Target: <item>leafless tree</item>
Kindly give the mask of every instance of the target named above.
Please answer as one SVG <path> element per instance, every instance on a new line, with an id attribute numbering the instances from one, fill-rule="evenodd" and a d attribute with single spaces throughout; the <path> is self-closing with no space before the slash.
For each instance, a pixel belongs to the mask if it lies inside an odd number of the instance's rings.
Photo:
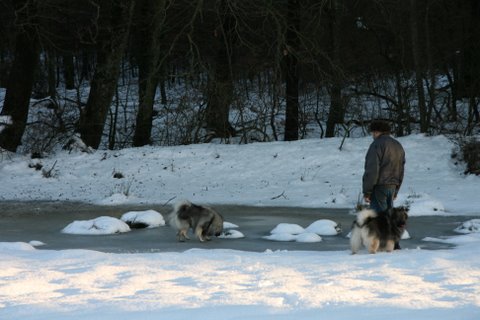
<path id="1" fill-rule="evenodd" d="M 138 69 L 139 105 L 136 120 L 136 127 L 133 142 L 133 146 L 143 146 L 151 143 L 151 137 L 153 114 L 154 99 L 162 68 L 162 62 L 161 35 L 162 29 L 165 19 L 166 1 L 150 0 L 136 0 L 132 30 L 133 46 L 133 52 L 135 56 Z"/>
<path id="2" fill-rule="evenodd" d="M 34 79 L 34 73 L 39 60 L 40 48 L 37 31 L 35 27 L 35 22 L 30 14 L 38 9 L 36 2 L 25 0 L 15 2 L 14 7 L 16 19 L 15 20 L 16 32 L 14 58 L 10 72 L 5 99 L 1 115 L 10 117 L 10 124 L 5 129 L 0 132 L 0 147 L 10 151 L 15 152 L 20 144 L 26 126 L 30 100 Z"/>
<path id="3" fill-rule="evenodd" d="M 95 149 L 99 147 L 101 140 L 106 119 L 115 90 L 119 76 L 121 59 L 123 57 L 127 42 L 133 10 L 133 2 L 125 0 L 119 1 L 108 0 L 110 1 L 103 1 L 100 7 L 99 28 L 99 34 L 97 40 L 97 62 L 94 76 L 91 82 L 90 94 L 85 108 L 81 114 L 79 124 L 79 130 L 81 137 L 87 145 Z"/>

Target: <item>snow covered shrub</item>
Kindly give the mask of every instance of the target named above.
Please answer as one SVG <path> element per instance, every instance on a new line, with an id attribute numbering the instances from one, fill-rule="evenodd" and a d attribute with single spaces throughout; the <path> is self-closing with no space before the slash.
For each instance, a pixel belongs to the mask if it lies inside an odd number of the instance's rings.
<path id="1" fill-rule="evenodd" d="M 452 151 L 452 159 L 457 159 L 460 161 L 465 163 L 465 174 L 473 174 L 480 175 L 480 142 L 476 137 L 467 138 L 463 137 L 456 140 L 457 147 Z M 456 161 L 455 164 L 459 164 Z"/>
<path id="2" fill-rule="evenodd" d="M 22 151 L 33 153 L 48 153 L 57 148 L 64 146 L 73 134 L 78 113 L 78 107 L 73 103 L 66 101 L 59 102 L 58 100 L 48 98 L 36 101 L 30 107 L 28 124 L 22 139 Z"/>
<path id="3" fill-rule="evenodd" d="M 466 163 L 466 169 L 465 174 L 473 174 L 480 175 L 480 141 L 475 138 L 471 138 L 463 143 L 461 146 L 462 148 L 463 158 Z"/>

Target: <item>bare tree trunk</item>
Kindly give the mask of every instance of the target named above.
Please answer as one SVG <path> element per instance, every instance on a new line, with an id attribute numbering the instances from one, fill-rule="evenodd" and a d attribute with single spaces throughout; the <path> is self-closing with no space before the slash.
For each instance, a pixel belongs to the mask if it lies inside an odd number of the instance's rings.
<path id="1" fill-rule="evenodd" d="M 341 85 L 337 81 L 333 81 L 335 82 L 331 87 L 329 91 L 330 97 L 330 106 L 325 135 L 327 137 L 335 137 L 335 130 L 336 124 L 343 123 L 344 119 L 345 112 L 345 108 L 342 96 Z"/>
<path id="2" fill-rule="evenodd" d="M 420 116 L 420 131 L 424 133 L 428 132 L 429 127 L 429 123 L 427 121 L 427 109 L 425 99 L 425 90 L 423 84 L 423 71 L 422 64 L 423 64 L 420 45 L 419 39 L 418 16 L 417 0 L 410 0 L 410 20 L 412 44 L 412 49 L 415 72 L 416 88 L 417 95 L 418 99 L 418 105 Z"/>
<path id="3" fill-rule="evenodd" d="M 458 118 L 457 101 L 459 98 L 458 87 L 461 81 L 459 79 L 459 61 L 458 54 L 455 54 L 454 59 L 452 66 L 452 75 L 450 76 L 448 65 L 445 72 L 447 76 L 451 90 L 452 97 L 451 98 L 451 104 L 449 114 L 450 121 L 456 122 Z"/>
<path id="4" fill-rule="evenodd" d="M 15 153 L 20 143 L 25 130 L 28 115 L 30 99 L 34 81 L 34 74 L 39 61 L 39 43 L 35 28 L 25 25 L 18 33 L 16 37 L 15 56 L 10 72 L 7 87 L 5 99 L 1 115 L 10 116 L 11 124 L 6 126 L 0 133 L 0 147 Z M 19 9 L 28 4 L 23 1 L 19 5 Z"/>
<path id="5" fill-rule="evenodd" d="M 165 78 L 165 70 L 163 65 L 161 69 L 161 74 L 159 83 L 161 96 L 161 103 L 162 105 L 166 105 L 167 104 L 167 100 L 166 85 L 165 85 L 167 80 Z"/>
<path id="6" fill-rule="evenodd" d="M 110 107 L 110 124 L 108 149 L 110 150 L 114 150 L 116 141 L 116 132 L 118 119 L 119 107 L 119 92 L 118 87 L 117 85 L 115 92 L 116 99 L 115 100 L 115 106 L 113 112 Z"/>
<path id="7" fill-rule="evenodd" d="M 56 77 L 56 55 L 53 49 L 47 49 L 46 53 L 47 61 L 46 60 L 47 68 L 48 92 L 48 94 L 52 100 L 56 100 L 56 82 L 57 84 Z"/>
<path id="8" fill-rule="evenodd" d="M 424 20 L 425 44 L 425 48 L 427 63 L 427 68 L 430 80 L 427 88 L 428 96 L 428 107 L 426 117 L 426 123 L 429 124 L 431 123 L 432 115 L 433 111 L 436 111 L 435 106 L 436 96 L 436 78 L 435 69 L 433 61 L 433 53 L 431 37 L 430 26 L 430 2 L 425 5 L 427 6 L 425 15 Z M 440 113 L 436 112 L 438 118 Z M 441 120 L 440 118 L 437 120 Z"/>
<path id="9" fill-rule="evenodd" d="M 132 13 L 133 2 L 125 0 L 119 1 L 112 0 L 103 2 L 100 11 L 100 20 L 99 22 L 102 34 L 99 37 L 97 47 L 97 62 L 94 76 L 91 82 L 91 88 L 86 107 L 81 113 L 79 125 L 79 131 L 84 142 L 89 146 L 96 149 L 100 144 L 107 115 L 110 107 L 117 83 L 120 69 L 120 65 L 124 52 L 126 46 Z"/>
<path id="10" fill-rule="evenodd" d="M 213 132 L 213 137 L 228 138 L 235 135 L 235 131 L 229 121 L 229 116 L 230 106 L 233 100 L 233 83 L 231 66 L 232 68 L 232 53 L 235 40 L 234 30 L 235 26 L 235 19 L 230 11 L 230 9 L 226 4 L 226 0 L 221 0 L 217 9 L 219 21 L 219 25 L 214 33 L 217 50 L 214 66 L 213 76 L 210 77 L 207 90 L 208 100 L 206 111 L 206 125 L 207 129 Z"/>
<path id="11" fill-rule="evenodd" d="M 73 54 L 71 53 L 67 53 L 63 55 L 63 70 L 65 85 L 66 90 L 71 90 L 75 88 L 75 72 Z"/>
<path id="12" fill-rule="evenodd" d="M 466 96 L 468 98 L 469 106 L 467 125 L 464 134 L 469 135 L 473 134 L 473 130 L 476 124 L 480 123 L 479 99 L 480 95 L 480 11 L 480 3 L 476 0 L 470 0 L 462 3 L 464 6 L 462 10 L 467 17 L 467 26 L 463 55 L 463 72 L 462 76 L 463 92 L 462 96 Z"/>
<path id="13" fill-rule="evenodd" d="M 473 130 L 475 126 L 476 123 L 480 123 L 480 113 L 478 108 L 479 102 L 475 97 L 471 96 L 469 99 L 469 103 L 467 121 L 466 127 L 464 132 L 465 133 L 463 134 L 468 136 L 473 134 Z"/>
<path id="14" fill-rule="evenodd" d="M 397 108 L 396 113 L 397 116 L 396 121 L 396 134 L 399 138 L 405 135 L 405 125 L 409 131 L 410 124 L 408 118 L 409 117 L 408 110 L 405 110 L 406 103 L 403 91 L 400 71 L 395 69 L 395 79 L 396 89 L 398 100 Z"/>
<path id="15" fill-rule="evenodd" d="M 165 14 L 165 1 L 151 0 L 136 0 L 136 6 L 133 26 L 134 34 L 134 53 L 137 61 L 139 72 L 138 78 L 139 94 L 139 109 L 137 114 L 135 131 L 133 141 L 133 146 L 141 146 L 151 144 L 151 135 L 153 116 L 154 99 L 161 72 L 160 57 L 162 53 L 160 46 L 160 36 L 161 28 Z"/>
<path id="16" fill-rule="evenodd" d="M 464 41 L 462 68 L 461 73 L 461 88 L 459 89 L 461 97 L 471 98 L 476 96 L 480 96 L 480 14 L 480 4 L 478 0 L 470 0 L 459 2 L 463 6 L 462 10 L 465 16 L 464 18 L 466 26 Z"/>
<path id="17" fill-rule="evenodd" d="M 325 9 L 327 13 L 329 21 L 329 53 L 330 63 L 329 69 L 330 83 L 329 87 L 330 103 L 330 107 L 327 122 L 325 137 L 334 137 L 336 125 L 344 122 L 345 112 L 345 104 L 342 95 L 342 86 L 339 56 L 340 54 L 340 45 L 339 41 L 340 37 L 339 12 L 337 0 L 330 0 L 328 5 Z"/>
<path id="18" fill-rule="evenodd" d="M 91 60 L 91 54 L 88 50 L 84 49 L 81 54 L 81 58 L 80 79 L 80 83 L 84 80 L 91 80 L 92 74 L 92 66 L 93 64 Z"/>
<path id="19" fill-rule="evenodd" d="M 9 71 L 8 73 L 9 68 L 6 57 L 6 50 L 3 49 L 3 47 L 0 51 L 0 87 L 5 87 L 7 86 L 7 82 Z"/>
<path id="20" fill-rule="evenodd" d="M 298 59 L 297 57 L 299 46 L 300 15 L 300 0 L 288 0 L 287 15 L 287 27 L 285 57 L 286 65 L 286 108 L 285 131 L 284 141 L 298 140 L 299 136 L 299 103 L 298 99 L 299 91 Z"/>

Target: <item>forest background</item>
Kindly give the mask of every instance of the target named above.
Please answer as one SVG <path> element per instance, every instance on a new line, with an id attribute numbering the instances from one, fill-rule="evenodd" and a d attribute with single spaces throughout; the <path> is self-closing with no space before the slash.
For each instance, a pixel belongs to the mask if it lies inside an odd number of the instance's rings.
<path id="1" fill-rule="evenodd" d="M 0 0 L 0 88 L 1 109 L 0 118 L 0 148 L 14 152 L 41 154 L 80 140 L 92 149 L 115 149 L 147 145 L 178 145 L 216 141 L 228 143 L 246 143 L 254 141 L 296 140 L 311 137 L 328 137 L 366 134 L 371 118 L 386 118 L 392 122 L 395 136 L 402 136 L 414 133 L 472 136 L 478 133 L 480 121 L 479 105 L 480 89 L 480 3 L 475 0 L 385 0 L 380 1 L 310 0 L 101 0 L 76 1 L 54 0 Z"/>

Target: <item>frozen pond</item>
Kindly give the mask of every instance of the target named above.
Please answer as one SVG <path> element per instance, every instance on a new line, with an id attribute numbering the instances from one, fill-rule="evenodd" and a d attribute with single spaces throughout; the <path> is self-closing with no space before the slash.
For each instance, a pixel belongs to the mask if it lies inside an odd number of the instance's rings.
<path id="1" fill-rule="evenodd" d="M 349 240 L 346 236 L 349 232 L 354 216 L 346 210 L 334 209 L 314 209 L 283 207 L 256 207 L 225 205 L 214 206 L 214 208 L 224 216 L 225 220 L 239 226 L 237 230 L 244 234 L 246 238 L 236 239 L 214 239 L 210 242 L 200 243 L 194 237 L 189 241 L 181 243 L 177 242 L 174 230 L 167 226 L 150 229 L 133 229 L 131 232 L 111 235 L 80 235 L 64 234 L 60 231 L 70 223 L 76 220 L 88 220 L 102 216 L 110 216 L 119 218 L 128 211 L 153 209 L 159 212 L 166 218 L 172 207 L 167 206 L 151 205 L 97 206 L 83 203 L 61 202 L 8 202 L 0 202 L 0 219 L 1 223 L 0 242 L 28 242 L 35 240 L 46 244 L 37 248 L 54 250 L 67 249 L 87 249 L 116 253 L 184 251 L 192 248 L 215 249 L 229 249 L 260 252 L 267 250 L 310 250 L 314 251 L 335 250 L 349 250 Z M 411 239 L 401 241 L 402 249 L 441 249 L 451 247 L 446 244 L 422 241 L 426 237 L 438 237 L 454 235 L 453 229 L 461 223 L 472 218 L 468 216 L 453 216 L 449 217 L 433 216 L 410 217 L 407 226 Z M 337 236 L 322 236 L 323 241 L 315 243 L 279 242 L 261 239 L 280 223 L 294 223 L 305 227 L 319 219 L 329 219 L 341 224 L 343 232 Z"/>

